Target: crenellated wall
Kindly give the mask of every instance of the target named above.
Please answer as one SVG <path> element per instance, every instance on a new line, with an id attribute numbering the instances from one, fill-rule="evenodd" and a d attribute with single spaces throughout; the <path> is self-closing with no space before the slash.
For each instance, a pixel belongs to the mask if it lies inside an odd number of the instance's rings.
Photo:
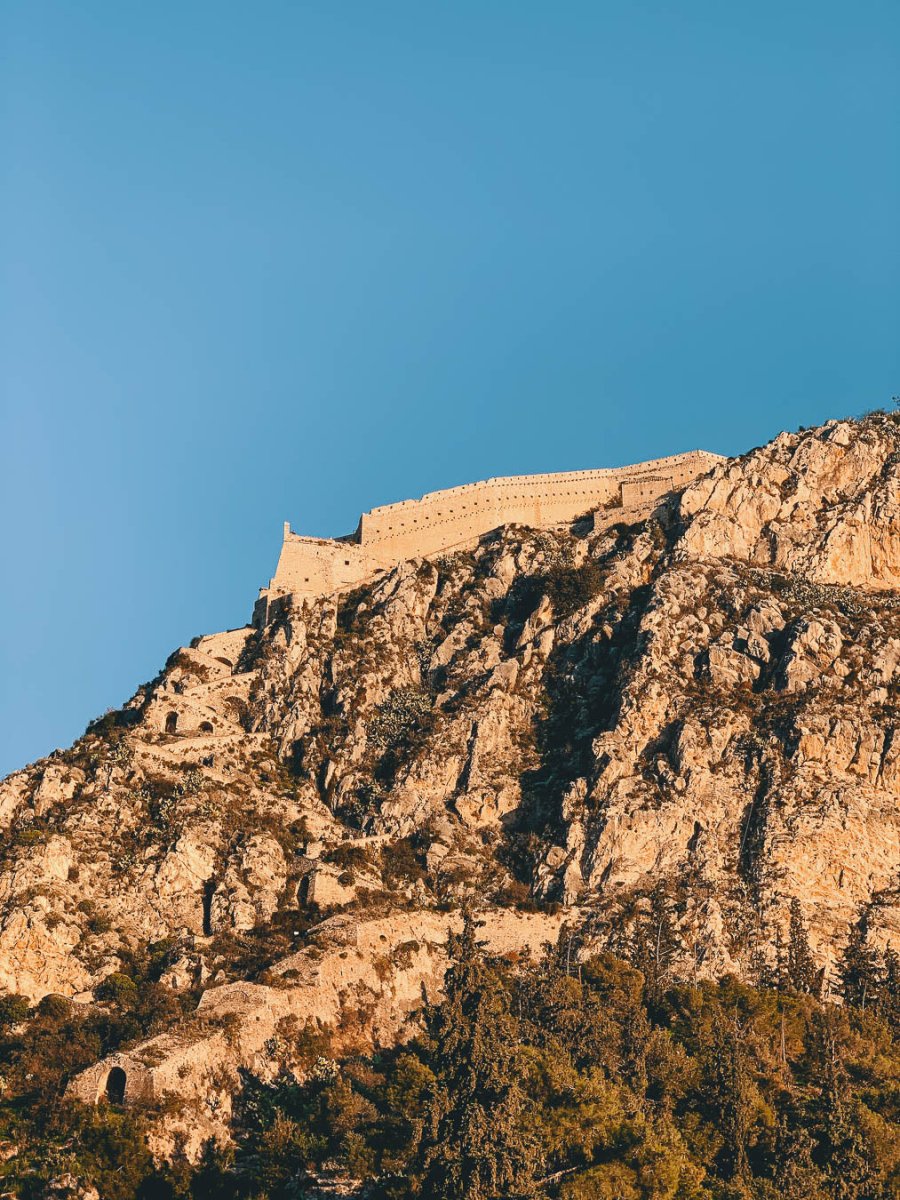
<path id="1" fill-rule="evenodd" d="M 602 505 L 641 506 L 685 485 L 720 462 L 722 457 L 703 451 L 693 451 L 626 467 L 524 476 L 500 477 L 427 494 L 420 498 L 378 507 L 362 515 L 355 534 L 339 539 L 310 538 L 293 533 L 287 523 L 276 571 L 267 588 L 262 589 L 253 616 L 257 624 L 271 619 L 285 596 L 320 596 L 355 586 L 382 570 L 408 559 L 444 553 L 472 543 L 487 532 L 502 525 L 514 523 L 540 528 L 568 522 Z"/>

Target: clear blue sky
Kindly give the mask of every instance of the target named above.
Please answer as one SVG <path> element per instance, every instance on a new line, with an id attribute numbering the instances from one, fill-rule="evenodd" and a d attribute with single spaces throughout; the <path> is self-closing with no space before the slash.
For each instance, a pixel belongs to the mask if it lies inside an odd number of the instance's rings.
<path id="1" fill-rule="evenodd" d="M 67 744 L 104 708 L 120 703 L 192 635 L 242 624 L 276 561 L 283 519 L 315 535 L 349 532 L 362 508 L 493 474 L 613 465 L 698 446 L 737 453 L 787 428 L 888 404 L 900 387 L 900 11 L 898 3 L 561 2 L 169 3 L 7 1 L 0 9 L 0 341 L 2 522 L 0 771 Z"/>

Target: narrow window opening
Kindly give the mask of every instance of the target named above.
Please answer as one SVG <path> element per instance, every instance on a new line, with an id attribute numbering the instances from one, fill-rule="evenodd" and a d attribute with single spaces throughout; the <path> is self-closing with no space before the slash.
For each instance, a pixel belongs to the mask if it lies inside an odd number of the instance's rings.
<path id="1" fill-rule="evenodd" d="M 202 904 L 202 922 L 203 934 L 208 937 L 212 935 L 212 922 L 211 907 L 216 885 L 214 879 L 209 879 L 204 885 Z"/>

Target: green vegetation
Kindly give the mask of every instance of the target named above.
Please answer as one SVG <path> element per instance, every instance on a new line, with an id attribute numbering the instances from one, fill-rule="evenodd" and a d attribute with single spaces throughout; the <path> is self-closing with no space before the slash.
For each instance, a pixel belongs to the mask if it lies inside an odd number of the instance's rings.
<path id="1" fill-rule="evenodd" d="M 65 1099 L 65 1090 L 72 1076 L 110 1053 L 146 1038 L 184 1016 L 196 1002 L 190 994 L 180 995 L 157 980 L 169 961 L 170 945 L 164 942 L 147 947 L 139 954 L 123 955 L 122 970 L 106 978 L 95 993 L 96 1005 L 78 1004 L 51 994 L 32 1007 L 20 996 L 0 996 L 0 1193 L 35 1200 L 46 1195 L 48 1182 L 68 1175 L 97 1187 L 104 1200 L 131 1200 L 152 1184 L 167 1188 L 147 1149 L 145 1116 L 103 1105 L 96 1109 Z"/>
<path id="2" fill-rule="evenodd" d="M 594 559 L 588 558 L 579 566 L 574 565 L 564 546 L 539 573 L 516 576 L 508 597 L 502 604 L 498 603 L 495 614 L 498 618 L 506 616 L 511 629 L 519 630 L 545 596 L 551 602 L 555 619 L 560 620 L 572 615 L 601 593 L 604 583 L 604 574 L 601 565 Z"/>
<path id="3" fill-rule="evenodd" d="M 165 665 L 165 671 L 180 670 L 183 674 L 195 677 L 199 681 L 205 681 L 209 675 L 209 669 L 204 663 L 199 662 L 183 649 L 179 649 L 169 656 Z"/>
<path id="4" fill-rule="evenodd" d="M 147 1146 L 143 1122 L 129 1113 L 104 1107 L 96 1109 L 69 1103 L 42 1110 L 32 1116 L 23 1111 L 16 1122 L 9 1121 L 9 1113 L 4 1113 L 2 1136 L 4 1141 L 14 1136 L 18 1145 L 18 1153 L 0 1168 L 0 1178 L 6 1194 L 36 1200 L 52 1193 L 47 1188 L 51 1182 L 70 1177 L 75 1180 L 90 1180 L 104 1200 L 133 1200 L 138 1196 L 166 1195 L 167 1185 L 161 1173 L 157 1171 Z"/>
<path id="5" fill-rule="evenodd" d="M 524 971 L 480 956 L 471 923 L 451 947 L 455 957 L 443 1006 L 429 1011 L 425 1036 L 400 1051 L 319 1068 L 302 1085 L 289 1078 L 268 1086 L 249 1079 L 238 1112 L 235 1155 L 215 1166 L 220 1196 L 277 1198 L 303 1194 L 303 1182 L 326 1172 L 366 1180 L 367 1195 L 393 1200 L 470 1200 L 545 1194 L 563 1200 L 768 1200 L 776 1196 L 808 1200 L 888 1200 L 900 1184 L 900 1023 L 895 986 L 881 969 L 866 1007 L 825 1005 L 804 991 L 749 987 L 735 980 L 648 987 L 645 975 L 609 953 L 567 970 L 565 955 Z"/>
<path id="6" fill-rule="evenodd" d="M 114 1200 L 144 1197 L 280 1200 L 310 1194 L 316 1180 L 358 1180 L 370 1200 L 493 1200 L 530 1196 L 577 1200 L 889 1200 L 900 1188 L 900 1003 L 897 957 L 872 952 L 861 920 L 840 966 L 845 1005 L 824 1004 L 810 993 L 800 920 L 795 919 L 787 964 L 800 986 L 750 987 L 732 978 L 689 985 L 673 981 L 650 933 L 666 925 L 667 913 L 657 904 L 634 948 L 644 971 L 606 951 L 577 966 L 563 950 L 539 966 L 487 959 L 478 950 L 473 922 L 450 944 L 453 960 L 443 1005 L 428 1010 L 422 1036 L 398 1050 L 336 1063 L 320 1045 L 302 1082 L 288 1073 L 269 1084 L 247 1075 L 235 1105 L 232 1148 L 208 1148 L 200 1165 L 154 1166 L 146 1150 L 144 1117 L 104 1104 L 94 1111 L 60 1099 L 66 1076 L 103 1050 L 104 1029 L 55 997 L 31 1010 L 10 996 L 0 1006 L 6 1092 L 0 1108 L 3 1140 L 15 1149 L 0 1169 L 4 1192 L 31 1200 L 45 1194 L 46 1182 L 66 1171 Z M 134 978 L 123 973 L 103 987 L 107 1020 L 120 1020 L 136 1001 Z"/>
<path id="7" fill-rule="evenodd" d="M 374 748 L 388 753 L 409 745 L 413 738 L 420 738 L 426 736 L 433 724 L 432 698 L 424 691 L 409 689 L 397 689 L 378 708 L 367 726 L 367 739 Z"/>
<path id="8" fill-rule="evenodd" d="M 427 692 L 411 689 L 397 689 L 377 708 L 375 714 L 367 725 L 367 741 L 378 756 L 373 768 L 373 780 L 384 788 L 390 788 L 401 766 L 408 762 L 436 726 L 432 698 Z"/>

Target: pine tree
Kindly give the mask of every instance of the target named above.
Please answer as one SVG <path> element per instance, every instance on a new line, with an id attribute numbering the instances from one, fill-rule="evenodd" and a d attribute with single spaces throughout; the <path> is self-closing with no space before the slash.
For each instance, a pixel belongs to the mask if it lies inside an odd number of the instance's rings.
<path id="1" fill-rule="evenodd" d="M 773 977 L 775 973 L 770 957 L 770 946 L 764 923 L 762 913 L 758 904 L 754 908 L 754 918 L 751 930 L 750 940 L 749 967 L 750 977 L 754 985 L 759 988 L 776 986 Z"/>
<path id="2" fill-rule="evenodd" d="M 825 1200 L 822 1175 L 813 1160 L 814 1140 L 793 1114 L 793 1119 L 783 1111 L 778 1116 L 775 1148 L 774 1193 L 782 1200 Z"/>
<path id="3" fill-rule="evenodd" d="M 874 1200 L 872 1168 L 853 1113 L 853 1106 L 848 1092 L 845 1073 L 838 1053 L 834 1017 L 826 1015 L 820 1018 L 819 1031 L 821 1094 L 820 1107 L 820 1151 L 830 1194 L 836 1200 Z"/>
<path id="4" fill-rule="evenodd" d="M 675 921 L 675 907 L 666 884 L 658 883 L 649 896 L 649 909 L 636 924 L 631 958 L 634 964 L 644 975 L 647 1002 L 652 1007 L 657 1004 L 670 980 L 672 963 L 679 951 L 681 944 Z"/>
<path id="5" fill-rule="evenodd" d="M 893 1027 L 896 1031 L 900 1030 L 900 958 L 893 947 L 889 947 L 884 956 L 879 997 L 879 1010 L 881 1014 Z"/>
<path id="6" fill-rule="evenodd" d="M 749 1194 L 750 1169 L 747 1151 L 752 1111 L 752 1084 L 744 1043 L 744 1032 L 734 1017 L 731 1021 L 720 1020 L 715 1027 L 712 1055 L 712 1100 L 718 1112 L 717 1125 L 723 1136 L 723 1144 L 719 1157 L 719 1165 L 724 1179 L 731 1185 L 730 1192 L 735 1196 Z"/>
<path id="7" fill-rule="evenodd" d="M 435 1047 L 431 1064 L 437 1080 L 430 1102 L 420 1156 L 423 1181 L 422 1194 L 435 1200 L 478 1200 L 529 1195 L 538 1153 L 524 1121 L 525 1098 L 520 1083 L 514 1022 L 509 1012 L 508 995 L 496 973 L 491 970 L 477 949 L 473 920 L 468 916 L 462 934 L 451 939 L 449 950 L 454 963 L 445 980 L 445 1003 L 431 1015 L 431 1030 Z"/>
<path id="8" fill-rule="evenodd" d="M 785 991 L 788 987 L 788 967 L 787 950 L 780 925 L 775 929 L 774 946 L 774 960 L 772 964 L 768 985 L 780 991 Z"/>
<path id="9" fill-rule="evenodd" d="M 787 979 L 789 987 L 796 991 L 815 995 L 818 991 L 817 973 L 808 942 L 807 931 L 799 901 L 795 898 L 791 902 L 790 909 L 789 938 L 787 952 Z"/>
<path id="10" fill-rule="evenodd" d="M 868 912 L 863 909 L 857 921 L 850 929 L 848 941 L 838 968 L 841 982 L 841 993 L 845 1002 L 863 1010 L 870 1004 L 878 1000 L 880 976 L 877 953 L 868 945 Z"/>

